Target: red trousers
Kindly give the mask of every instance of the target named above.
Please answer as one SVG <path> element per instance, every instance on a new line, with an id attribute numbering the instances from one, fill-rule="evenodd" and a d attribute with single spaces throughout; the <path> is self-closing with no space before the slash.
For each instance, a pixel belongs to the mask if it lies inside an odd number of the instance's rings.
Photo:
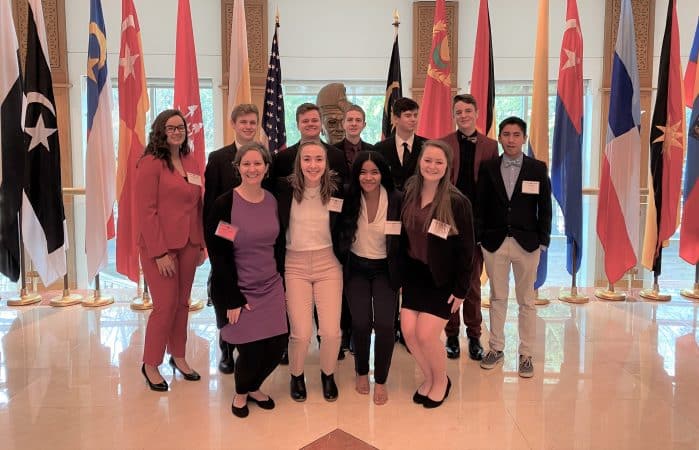
<path id="1" fill-rule="evenodd" d="M 483 257 L 480 247 L 476 246 L 473 256 L 473 269 L 470 278 L 469 288 L 464 302 L 462 308 L 464 325 L 465 324 L 468 338 L 479 338 L 481 334 L 482 313 L 481 312 L 481 286 L 480 277 L 482 272 L 483 262 Z M 453 336 L 458 336 L 460 329 L 460 321 L 459 312 L 457 309 L 451 316 L 445 328 L 445 333 L 448 337 Z"/>
<path id="2" fill-rule="evenodd" d="M 174 259 L 176 274 L 172 277 L 164 277 L 159 272 L 154 258 L 145 258 L 141 261 L 144 277 L 148 285 L 153 305 L 146 328 L 143 363 L 155 366 L 161 365 L 166 348 L 171 355 L 178 358 L 185 356 L 189 302 L 194 276 L 200 253 L 200 246 L 189 242 L 184 248 L 169 251 L 170 256 Z M 141 248 L 141 255 L 146 255 L 145 250 Z"/>

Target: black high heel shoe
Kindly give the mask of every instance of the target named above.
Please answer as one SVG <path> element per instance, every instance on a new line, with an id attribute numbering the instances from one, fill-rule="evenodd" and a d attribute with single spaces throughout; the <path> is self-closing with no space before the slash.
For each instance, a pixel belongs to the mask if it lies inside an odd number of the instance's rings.
<path id="1" fill-rule="evenodd" d="M 177 366 L 175 361 L 172 355 L 169 360 L 169 363 L 173 370 L 173 374 L 178 371 L 183 376 L 185 380 L 190 381 L 197 381 L 201 379 L 200 374 L 193 370 L 189 373 L 184 372 Z"/>
<path id="2" fill-rule="evenodd" d="M 152 383 L 148 377 L 145 370 L 145 362 L 142 366 L 142 367 L 141 371 L 148 385 L 151 390 L 159 392 L 163 392 L 168 391 L 168 386 L 167 382 L 163 380 L 162 382 L 158 383 Z"/>
<path id="3" fill-rule="evenodd" d="M 448 396 L 451 388 L 451 382 L 449 378 L 450 377 L 447 377 L 448 381 L 444 397 L 439 401 L 433 400 L 431 399 L 427 396 L 425 396 L 425 400 L 423 403 L 423 407 L 429 409 L 438 408 L 436 407 L 442 406 L 441 405 Z"/>

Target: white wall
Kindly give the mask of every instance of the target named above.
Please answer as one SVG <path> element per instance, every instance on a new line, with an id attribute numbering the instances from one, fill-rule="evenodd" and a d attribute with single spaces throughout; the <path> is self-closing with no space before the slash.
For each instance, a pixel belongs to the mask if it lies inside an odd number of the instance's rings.
<path id="1" fill-rule="evenodd" d="M 408 96 L 412 82 L 412 0 L 355 0 L 348 2 L 320 0 L 270 0 L 267 7 L 270 14 L 268 37 L 273 33 L 273 11 L 278 5 L 281 19 L 280 52 L 284 80 L 354 80 L 385 81 L 393 37 L 392 12 L 396 7 L 401 17 L 399 40 L 404 91 Z M 496 80 L 528 80 L 532 79 L 538 0 L 490 0 L 490 7 Z M 177 0 L 134 0 L 141 26 L 146 74 L 150 78 L 174 78 L 174 64 Z M 89 7 L 89 0 L 66 0 L 68 62 L 71 87 L 70 99 L 73 148 L 74 182 L 76 186 L 84 186 L 81 109 L 81 77 L 85 74 Z M 222 143 L 221 98 L 221 39 L 220 0 L 191 0 L 199 77 L 213 80 L 216 115 L 216 145 Z M 604 0 L 579 0 L 578 5 L 584 40 L 584 76 L 589 79 L 593 100 L 592 127 L 593 149 L 599 141 L 600 87 L 602 68 L 604 29 Z M 470 79 L 477 21 L 478 0 L 460 0 L 459 5 L 459 87 L 466 91 Z M 108 40 L 108 64 L 112 78 L 117 75 L 121 14 L 121 2 L 117 0 L 102 0 Z M 558 70 L 558 58 L 565 19 L 565 1 L 552 1 L 550 6 L 549 77 L 556 80 Z M 683 65 L 687 61 L 699 11 L 697 0 L 679 0 L 678 11 Z M 658 63 L 667 5 L 666 1 L 659 0 L 656 4 L 654 43 L 655 52 L 654 67 Z M 84 213 L 84 198 L 76 198 L 76 226 L 80 229 Z M 87 281 L 83 272 L 78 283 L 84 287 Z M 74 243 L 80 249 L 84 248 L 84 241 Z M 78 261 L 78 268 L 85 267 L 84 259 Z"/>

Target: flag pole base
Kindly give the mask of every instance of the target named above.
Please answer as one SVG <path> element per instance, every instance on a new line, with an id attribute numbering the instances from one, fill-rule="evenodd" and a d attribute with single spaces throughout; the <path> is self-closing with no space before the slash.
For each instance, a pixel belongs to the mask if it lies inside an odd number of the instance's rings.
<path id="1" fill-rule="evenodd" d="M 75 305 L 81 303 L 83 299 L 82 295 L 76 294 L 71 294 L 69 290 L 64 289 L 62 295 L 53 297 L 50 301 L 50 305 L 56 307 L 62 307 Z"/>
<path id="2" fill-rule="evenodd" d="M 681 291 L 681 295 L 685 297 L 690 299 L 699 300 L 699 283 L 695 283 L 693 289 L 684 289 Z"/>
<path id="3" fill-rule="evenodd" d="M 599 289 L 595 291 L 595 296 L 600 299 L 610 301 L 624 301 L 626 298 L 626 294 L 622 292 L 617 292 L 612 290 L 604 289 Z"/>
<path id="4" fill-rule="evenodd" d="M 40 302 L 42 299 L 41 295 L 34 293 L 28 293 L 26 289 L 23 288 L 20 293 L 20 297 L 16 298 L 14 297 L 7 300 L 7 306 L 26 306 L 34 304 Z"/>
<path id="5" fill-rule="evenodd" d="M 150 296 L 148 292 L 144 292 L 142 296 L 137 296 L 132 299 L 130 306 L 132 310 L 141 311 L 149 310 L 153 308 L 153 305 Z"/>
<path id="6" fill-rule="evenodd" d="M 578 293 L 577 287 L 572 287 L 570 291 L 562 291 L 558 298 L 559 300 L 567 303 L 576 304 L 584 304 L 589 302 L 590 300 L 588 296 L 580 295 Z"/>
<path id="7" fill-rule="evenodd" d="M 92 298 L 84 300 L 82 303 L 82 306 L 87 307 L 101 307 L 109 305 L 114 303 L 114 296 L 102 296 L 99 290 L 95 290 Z"/>
<path id="8" fill-rule="evenodd" d="M 641 290 L 639 295 L 643 298 L 648 300 L 665 302 L 671 300 L 671 295 L 664 293 L 659 292 L 659 287 L 656 283 L 652 289 L 647 289 Z"/>
<path id="9" fill-rule="evenodd" d="M 193 312 L 198 311 L 204 308 L 204 301 L 203 301 L 199 299 L 194 299 L 190 298 L 189 305 L 189 312 Z"/>

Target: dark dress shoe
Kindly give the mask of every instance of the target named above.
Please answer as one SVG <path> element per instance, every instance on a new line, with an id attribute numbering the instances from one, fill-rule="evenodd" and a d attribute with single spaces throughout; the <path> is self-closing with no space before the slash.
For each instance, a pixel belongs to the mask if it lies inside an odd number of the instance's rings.
<path id="1" fill-rule="evenodd" d="M 240 418 L 244 418 L 248 416 L 249 414 L 249 409 L 247 405 L 247 404 L 242 407 L 236 407 L 232 402 L 231 408 L 233 415 Z"/>
<path id="2" fill-rule="evenodd" d="M 185 380 L 190 381 L 197 381 L 201 379 L 200 374 L 193 370 L 188 373 L 183 372 L 177 365 L 173 357 L 171 355 L 169 363 L 173 370 L 173 373 L 178 372 L 183 376 Z"/>
<path id="3" fill-rule="evenodd" d="M 448 376 L 448 381 L 444 397 L 443 396 L 442 400 L 438 401 L 431 399 L 427 396 L 426 395 L 425 400 L 423 403 L 423 407 L 427 409 L 432 409 L 441 406 L 444 401 L 448 396 L 451 388 L 451 382 Z"/>
<path id="4" fill-rule="evenodd" d="M 323 395 L 326 401 L 332 402 L 336 400 L 338 396 L 338 389 L 336 384 L 334 380 L 334 374 L 326 375 L 321 371 L 321 380 Z"/>
<path id="5" fill-rule="evenodd" d="M 460 356 L 460 347 L 459 340 L 458 336 L 448 336 L 446 342 L 446 346 L 445 344 L 447 356 L 450 359 L 458 359 Z"/>
<path id="6" fill-rule="evenodd" d="M 480 342 L 479 338 L 469 337 L 469 355 L 470 359 L 478 361 L 482 360 L 484 352 L 483 348 Z"/>
<path id="7" fill-rule="evenodd" d="M 288 349 L 284 349 L 281 356 L 280 365 L 287 365 L 289 364 Z"/>
<path id="8" fill-rule="evenodd" d="M 275 408 L 275 404 L 273 400 L 270 396 L 265 400 L 258 400 L 248 395 L 248 402 L 250 402 L 254 403 L 259 407 L 266 410 L 270 410 Z"/>
<path id="9" fill-rule="evenodd" d="M 307 399 L 307 395 L 304 375 L 303 373 L 298 376 L 291 375 L 290 384 L 290 395 L 292 399 L 297 402 L 303 402 Z"/>
<path id="10" fill-rule="evenodd" d="M 419 404 L 424 404 L 425 400 L 429 398 L 425 395 L 420 394 L 418 390 L 416 390 L 414 394 L 412 399 L 414 403 Z"/>
<path id="11" fill-rule="evenodd" d="M 151 390 L 159 392 L 163 392 L 168 391 L 168 386 L 167 382 L 163 380 L 162 382 L 158 383 L 152 383 L 148 377 L 145 370 L 145 364 L 143 364 L 142 367 L 141 371 L 148 385 Z"/>
<path id="12" fill-rule="evenodd" d="M 235 364 L 234 353 L 235 346 L 223 340 L 219 333 L 219 344 L 221 351 L 221 359 L 218 366 L 219 371 L 224 374 L 230 374 L 234 373 L 235 368 Z"/>

